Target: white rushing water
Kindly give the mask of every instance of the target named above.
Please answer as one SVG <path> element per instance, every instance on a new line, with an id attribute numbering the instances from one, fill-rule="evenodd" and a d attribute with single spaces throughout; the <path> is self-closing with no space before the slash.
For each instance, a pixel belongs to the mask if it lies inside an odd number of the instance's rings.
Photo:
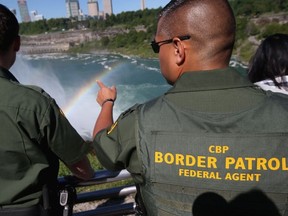
<path id="1" fill-rule="evenodd" d="M 99 113 L 100 108 L 96 102 L 98 87 L 96 84 L 96 78 L 102 81 L 109 86 L 116 85 L 118 96 L 114 108 L 114 118 L 118 117 L 120 113 L 136 103 L 141 103 L 164 93 L 170 87 L 163 78 L 160 72 L 158 60 L 140 59 L 117 55 L 95 55 L 91 54 L 83 55 L 59 55 L 52 54 L 48 55 L 23 56 L 19 55 L 11 71 L 21 83 L 40 86 L 54 98 L 63 110 L 66 116 L 78 132 L 85 138 L 90 138 L 95 121 Z"/>

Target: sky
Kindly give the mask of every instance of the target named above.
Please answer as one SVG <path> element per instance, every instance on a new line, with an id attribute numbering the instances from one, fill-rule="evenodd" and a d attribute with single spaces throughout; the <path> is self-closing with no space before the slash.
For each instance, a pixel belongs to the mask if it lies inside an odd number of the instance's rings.
<path id="1" fill-rule="evenodd" d="M 65 0 L 27 0 L 28 10 L 31 11 L 37 11 L 38 13 L 43 15 L 45 19 L 66 17 Z M 120 13 L 124 11 L 130 11 L 139 10 L 141 6 L 140 0 L 112 0 L 113 13 L 116 14 Z M 0 0 L 0 3 L 4 5 L 10 9 L 16 9 L 16 13 L 17 19 L 21 22 L 20 14 L 17 3 L 17 0 Z M 150 9 L 153 8 L 163 7 L 171 0 L 145 0 L 145 6 Z M 88 14 L 88 10 L 87 5 L 88 0 L 79 0 L 80 8 L 84 14 Z M 103 12 L 103 5 L 102 0 L 98 0 L 99 6 L 99 10 Z"/>

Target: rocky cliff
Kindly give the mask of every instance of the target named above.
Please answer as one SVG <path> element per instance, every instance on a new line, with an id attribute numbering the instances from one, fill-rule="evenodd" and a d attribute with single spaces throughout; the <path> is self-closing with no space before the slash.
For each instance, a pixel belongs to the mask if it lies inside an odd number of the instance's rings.
<path id="1" fill-rule="evenodd" d="M 99 40 L 103 37 L 111 37 L 117 34 L 126 32 L 128 31 L 124 29 L 120 29 L 113 28 L 107 29 L 103 31 L 79 30 L 72 30 L 59 32 L 40 34 L 41 35 L 25 36 L 21 36 L 21 47 L 20 52 L 23 54 L 33 54 L 54 53 L 59 53 L 68 51 L 71 47 L 79 45 L 79 44 L 95 40 Z"/>

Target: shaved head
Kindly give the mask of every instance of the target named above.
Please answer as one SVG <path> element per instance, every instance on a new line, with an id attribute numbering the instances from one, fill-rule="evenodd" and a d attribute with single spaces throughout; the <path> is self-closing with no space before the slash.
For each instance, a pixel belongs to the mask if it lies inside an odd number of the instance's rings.
<path id="1" fill-rule="evenodd" d="M 158 24 L 157 35 L 169 38 L 184 35 L 191 35 L 191 43 L 194 49 L 201 55 L 203 59 L 215 58 L 219 53 L 222 54 L 222 58 L 226 58 L 227 62 L 230 58 L 232 53 L 235 37 L 235 18 L 232 10 L 227 0 L 173 0 L 166 5 L 160 13 Z"/>

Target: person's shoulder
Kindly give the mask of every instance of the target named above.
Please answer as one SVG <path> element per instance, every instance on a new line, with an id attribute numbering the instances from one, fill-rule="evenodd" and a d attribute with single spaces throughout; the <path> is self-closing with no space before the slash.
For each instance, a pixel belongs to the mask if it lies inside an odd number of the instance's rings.
<path id="1" fill-rule="evenodd" d="M 165 95 L 161 95 L 146 102 L 139 107 L 139 109 L 147 111 L 149 110 L 149 111 L 161 109 L 161 106 L 165 100 Z"/>
<path id="2" fill-rule="evenodd" d="M 287 110 L 288 108 L 288 95 L 286 94 L 281 93 L 277 92 L 266 91 L 266 94 L 272 103 L 275 104 L 280 105 L 287 106 Z"/>
<path id="3" fill-rule="evenodd" d="M 136 113 L 138 109 L 139 110 L 141 108 L 142 104 L 135 104 L 123 112 L 121 114 L 119 117 L 119 119 L 123 119 L 128 117 Z"/>
<path id="4" fill-rule="evenodd" d="M 160 107 L 156 104 L 159 104 L 160 101 L 162 101 L 163 96 L 159 96 L 159 97 L 152 99 L 144 103 L 139 104 L 135 104 L 123 112 L 121 114 L 118 119 L 119 120 L 128 119 L 132 120 L 133 119 L 137 116 L 137 113 L 141 113 L 145 112 L 145 113 L 150 109 L 154 109 L 154 107 Z"/>
<path id="5" fill-rule="evenodd" d="M 282 100 L 286 102 L 287 99 L 288 101 L 288 92 L 283 92 L 285 91 L 281 92 L 278 92 L 266 91 L 268 96 L 269 96 L 273 99 L 281 100 L 282 102 Z"/>
<path id="6" fill-rule="evenodd" d="M 36 107 L 34 106 L 46 107 L 53 103 L 54 103 L 55 100 L 44 90 L 40 87 L 32 85 L 24 85 L 19 83 L 15 83 L 13 90 L 14 93 L 10 95 L 14 95 L 19 104 L 21 104 L 21 107 Z"/>
<path id="7" fill-rule="evenodd" d="M 28 96 L 35 97 L 39 99 L 43 98 L 41 99 L 45 100 L 49 100 L 53 99 L 45 90 L 38 86 L 32 85 L 26 85 L 20 84 L 19 86 L 18 84 L 19 90 L 20 91 L 21 91 L 27 95 Z"/>

